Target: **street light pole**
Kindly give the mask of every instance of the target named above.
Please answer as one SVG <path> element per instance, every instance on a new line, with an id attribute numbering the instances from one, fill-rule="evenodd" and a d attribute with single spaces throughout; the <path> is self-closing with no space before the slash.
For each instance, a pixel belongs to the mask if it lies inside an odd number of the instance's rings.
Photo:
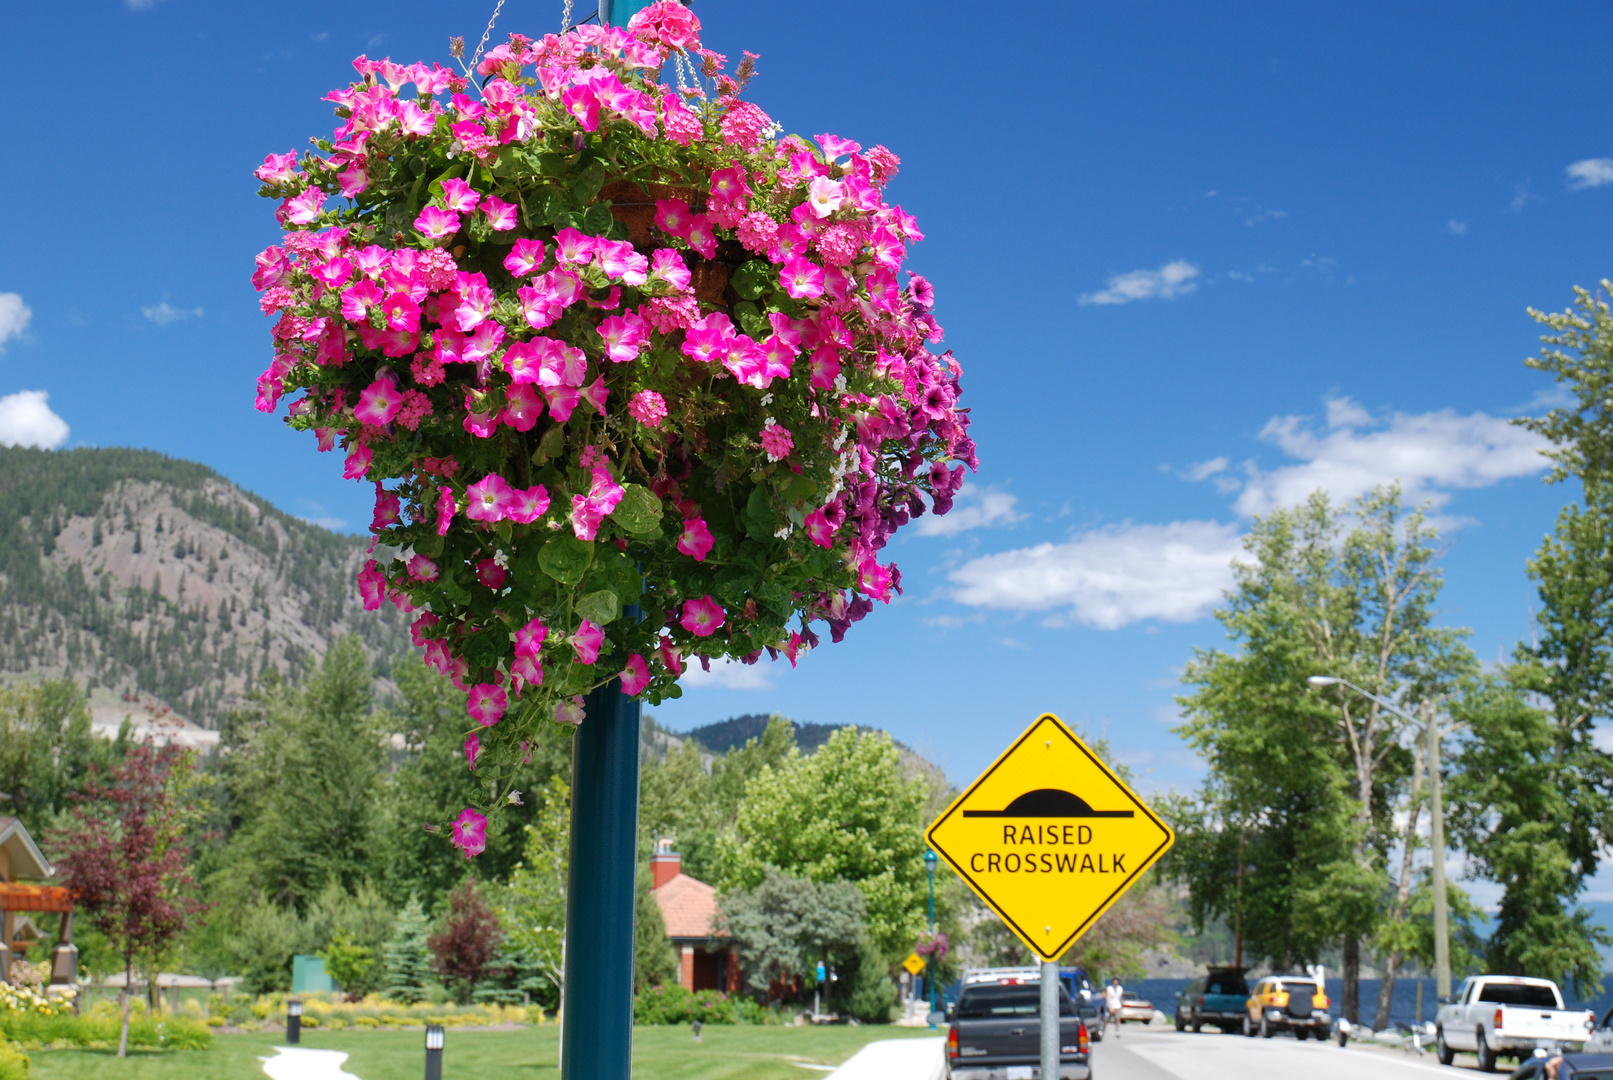
<path id="1" fill-rule="evenodd" d="M 1425 717 L 1420 720 L 1381 697 L 1338 677 L 1315 675 L 1306 680 L 1313 687 L 1342 685 L 1371 700 L 1395 715 L 1415 725 L 1422 725 L 1425 730 L 1430 781 L 1431 834 L 1430 839 L 1432 860 L 1431 873 L 1433 904 L 1436 981 L 1436 992 L 1441 998 L 1448 997 L 1451 992 L 1447 895 L 1444 871 L 1444 840 L 1440 754 L 1441 739 L 1436 711 L 1431 702 L 1424 702 L 1421 707 Z"/>
<path id="2" fill-rule="evenodd" d="M 935 950 L 934 878 L 938 857 L 933 850 L 927 849 L 924 856 L 929 882 L 929 900 L 928 911 L 930 942 L 930 950 L 928 954 L 926 975 L 929 986 L 930 1010 L 929 1026 L 934 1029 L 933 1015 L 936 1011 L 936 1002 L 934 972 Z"/>

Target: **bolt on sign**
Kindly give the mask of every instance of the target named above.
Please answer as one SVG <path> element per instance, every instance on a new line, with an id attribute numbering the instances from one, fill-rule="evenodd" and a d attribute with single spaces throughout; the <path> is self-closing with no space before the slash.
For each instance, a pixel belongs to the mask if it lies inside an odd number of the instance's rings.
<path id="1" fill-rule="evenodd" d="M 1053 714 L 1044 714 L 991 765 L 927 830 L 929 843 L 1037 956 L 1055 962 L 1174 842 L 1174 833 Z"/>

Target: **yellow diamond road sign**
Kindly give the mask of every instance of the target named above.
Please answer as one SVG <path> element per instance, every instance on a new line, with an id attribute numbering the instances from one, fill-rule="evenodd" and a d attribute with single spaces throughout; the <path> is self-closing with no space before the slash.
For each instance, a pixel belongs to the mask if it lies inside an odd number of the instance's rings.
<path id="1" fill-rule="evenodd" d="M 1063 954 L 1174 842 L 1174 833 L 1055 716 L 1045 713 L 929 827 L 930 844 L 1038 956 L 1051 962 Z"/>
<path id="2" fill-rule="evenodd" d="M 926 961 L 915 953 L 910 953 L 908 957 L 903 961 L 903 966 L 910 974 L 917 975 L 923 971 L 926 966 Z"/>

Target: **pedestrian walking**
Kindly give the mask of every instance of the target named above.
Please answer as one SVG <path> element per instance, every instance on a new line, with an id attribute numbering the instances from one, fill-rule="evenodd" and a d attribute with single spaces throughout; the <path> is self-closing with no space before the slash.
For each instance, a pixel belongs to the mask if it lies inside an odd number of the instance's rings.
<path id="1" fill-rule="evenodd" d="M 1113 977 L 1110 984 L 1105 987 L 1104 996 L 1105 1013 L 1104 1018 L 1104 1027 L 1106 1032 L 1108 1024 L 1113 1023 L 1115 1027 L 1115 1038 L 1120 1037 L 1122 1019 L 1121 1012 L 1123 1001 L 1123 987 L 1118 977 Z"/>

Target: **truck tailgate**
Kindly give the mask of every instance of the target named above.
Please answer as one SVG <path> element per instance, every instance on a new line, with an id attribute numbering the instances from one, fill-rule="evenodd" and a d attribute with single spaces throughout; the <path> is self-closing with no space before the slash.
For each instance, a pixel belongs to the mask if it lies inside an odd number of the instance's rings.
<path id="1" fill-rule="evenodd" d="M 1568 1041 L 1583 1041 L 1587 1036 L 1586 1013 L 1535 1009 L 1518 1006 L 1507 1006 L 1500 1009 L 1501 1021 L 1495 1028 L 1495 1034 L 1500 1037 L 1526 1039 Z"/>

